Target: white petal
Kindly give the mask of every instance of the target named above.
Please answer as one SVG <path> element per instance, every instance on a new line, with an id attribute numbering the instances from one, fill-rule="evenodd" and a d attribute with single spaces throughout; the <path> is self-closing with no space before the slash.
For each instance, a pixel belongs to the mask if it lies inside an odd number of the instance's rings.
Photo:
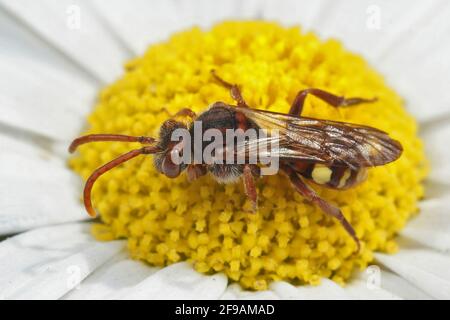
<path id="1" fill-rule="evenodd" d="M 379 287 L 386 291 L 394 295 L 403 299 L 412 300 L 425 300 L 431 299 L 431 297 L 401 277 L 396 274 L 384 269 L 380 269 Z M 367 287 L 371 289 L 377 284 L 372 282 L 370 278 L 373 274 L 371 271 L 370 273 L 366 272 L 358 274 L 358 278 L 364 280 Z M 374 266 L 368 267 L 370 268 Z"/>
<path id="2" fill-rule="evenodd" d="M 409 13 L 414 7 L 416 12 L 416 18 L 405 24 L 404 29 L 393 41 L 391 46 L 387 46 L 382 54 L 376 60 L 380 70 L 385 73 L 392 84 L 405 98 L 411 111 L 420 121 L 428 121 L 441 118 L 450 114 L 450 93 L 447 85 L 450 72 L 450 61 L 448 57 L 450 53 L 450 45 L 448 41 L 441 41 L 447 38 L 450 28 L 450 21 L 448 17 L 450 13 L 450 6 L 447 0 L 421 2 L 422 9 L 418 6 L 414 6 L 405 12 Z"/>
<path id="3" fill-rule="evenodd" d="M 402 235 L 416 241 L 429 247 L 443 251 L 450 251 L 450 216 L 448 213 L 450 200 L 450 196 L 424 201 L 420 204 L 421 213 L 411 221 L 407 225 L 401 232 Z"/>
<path id="4" fill-rule="evenodd" d="M 128 52 L 115 38 L 111 31 L 107 29 L 91 6 L 88 1 L 59 0 L 23 1 L 15 1 L 1 0 L 1 4 L 8 12 L 34 31 L 56 49 L 62 52 L 98 80 L 105 82 L 109 82 L 121 74 L 121 65 L 128 57 Z"/>
<path id="5" fill-rule="evenodd" d="M 421 129 L 421 134 L 425 143 L 426 156 L 430 160 L 431 172 L 428 179 L 431 183 L 436 184 L 435 187 L 442 187 L 442 190 L 437 190 L 437 196 L 445 193 L 450 195 L 450 148 L 447 147 L 450 136 L 450 115 L 434 121 L 427 122 Z M 431 195 L 427 194 L 427 198 Z"/>
<path id="6" fill-rule="evenodd" d="M 84 123 L 84 117 L 93 104 L 96 88 L 92 82 L 47 65 L 28 57 L 17 57 L 9 55 L 0 55 L 0 86 L 2 90 L 0 94 L 0 102 L 2 109 L 0 116 L 0 121 L 10 126 L 22 129 L 57 140 L 66 140 L 72 138 L 79 133 Z"/>
<path id="7" fill-rule="evenodd" d="M 284 23 L 294 22 L 318 32 L 323 38 L 333 37 L 341 40 L 349 49 L 362 54 L 381 72 L 386 75 L 388 82 L 407 100 L 409 109 L 419 120 L 427 120 L 437 118 L 441 115 L 450 113 L 450 94 L 446 86 L 450 69 L 450 43 L 441 39 L 447 39 L 450 26 L 448 1 L 436 0 L 418 3 L 412 7 L 409 1 L 370 0 L 326 1 L 303 2 L 297 1 L 281 2 L 274 0 L 269 0 L 263 8 L 263 17 L 269 19 L 276 19 Z"/>
<path id="8" fill-rule="evenodd" d="M 405 280 L 401 278 L 389 271 L 376 266 L 370 266 L 365 272 L 357 272 L 356 276 L 349 280 L 345 287 L 340 286 L 334 282 L 328 279 L 322 279 L 320 286 L 304 286 L 296 287 L 286 282 L 277 282 L 271 285 L 271 289 L 284 299 L 299 299 L 303 300 L 320 299 L 340 299 L 338 300 L 354 299 L 430 299 L 430 297 L 417 288 L 413 286 Z"/>
<path id="9" fill-rule="evenodd" d="M 443 251 L 449 251 L 450 247 L 450 216 L 448 215 L 450 199 L 450 149 L 442 146 L 447 145 L 450 138 L 450 127 L 448 126 L 449 120 L 444 118 L 439 120 L 428 122 L 422 129 L 422 136 L 425 142 L 425 146 L 427 158 L 430 160 L 431 172 L 425 184 L 425 189 L 426 199 L 420 203 L 421 211 L 419 215 L 410 221 L 402 231 L 401 234 L 431 248 L 437 249 Z"/>
<path id="10" fill-rule="evenodd" d="M 348 293 L 344 289 L 334 282 L 328 279 L 322 279 L 321 285 L 317 286 L 302 286 L 296 287 L 286 282 L 275 282 L 270 285 L 271 290 L 273 290 L 277 295 L 283 299 L 294 299 L 305 300 L 324 299 L 322 300 L 331 299 L 349 299 Z"/>
<path id="11" fill-rule="evenodd" d="M 405 10 L 406 0 L 393 1 L 383 0 L 351 0 L 343 1 L 321 0 L 312 2 L 300 1 L 286 1 L 281 3 L 275 0 L 268 0 L 265 5 L 263 11 L 263 17 L 270 19 L 276 19 L 282 22 L 295 23 L 306 29 L 311 29 L 324 38 L 338 38 L 350 49 L 363 54 L 370 59 L 374 58 L 374 48 L 384 44 L 387 37 L 395 37 L 405 28 L 411 20 L 411 16 L 415 17 L 423 8 L 426 4 L 410 10 Z M 377 12 L 381 20 L 377 21 Z"/>
<path id="12" fill-rule="evenodd" d="M 369 286 L 367 285 L 366 281 L 356 279 L 352 279 L 345 288 L 346 292 L 352 299 L 359 300 L 395 300 L 402 299 L 393 293 L 382 288 L 383 287 Z"/>
<path id="13" fill-rule="evenodd" d="M 111 298 L 128 299 L 216 299 L 220 297 L 226 289 L 227 283 L 227 279 L 225 275 L 221 274 L 217 274 L 210 276 L 204 275 L 194 270 L 191 264 L 184 262 L 168 266 L 155 273 L 134 287 Z"/>
<path id="14" fill-rule="evenodd" d="M 225 300 L 277 300 L 281 298 L 274 292 L 269 290 L 261 291 L 247 291 L 242 289 L 240 285 L 235 283 L 228 286 L 226 290 L 220 298 L 220 299 Z"/>
<path id="15" fill-rule="evenodd" d="M 190 26 L 187 22 L 180 18 L 181 12 L 177 9 L 177 5 L 172 1 L 151 1 L 139 0 L 133 1 L 133 5 L 121 0 L 96 0 L 94 3 L 98 13 L 103 16 L 110 26 L 122 40 L 129 47 L 137 54 L 142 54 L 149 45 L 154 42 L 163 40 L 175 31 L 182 29 L 182 26 Z M 130 17 L 133 17 L 133 23 L 130 23 Z"/>
<path id="16" fill-rule="evenodd" d="M 112 259 L 96 270 L 82 282 L 79 287 L 75 288 L 66 295 L 64 299 L 88 300 L 97 299 L 107 299 L 111 297 L 123 295 L 127 290 L 137 285 L 159 269 L 145 264 L 141 262 L 128 259 L 128 253 L 120 252 L 117 256 Z"/>
<path id="17" fill-rule="evenodd" d="M 208 0 L 179 0 L 177 3 L 177 10 L 181 13 L 181 17 L 187 20 L 190 25 L 197 25 L 203 27 L 209 27 L 214 23 L 220 22 L 226 19 L 238 19 L 244 17 L 246 14 L 241 14 L 240 7 L 241 1 L 236 0 L 226 1 L 218 1 L 212 2 Z"/>
<path id="18" fill-rule="evenodd" d="M 0 234 L 10 234 L 45 225 L 85 219 L 88 218 L 81 206 L 79 199 L 81 187 L 78 178 L 66 168 L 64 162 L 39 147 L 0 135 L 0 146 L 2 150 L 0 157 L 0 207 Z"/>
<path id="19" fill-rule="evenodd" d="M 127 2 L 120 0 L 95 0 L 94 3 L 97 8 L 98 13 L 103 16 L 112 30 L 116 31 L 121 40 L 136 53 L 141 54 L 151 43 L 164 40 L 169 37 L 171 33 L 196 25 L 207 27 L 211 26 L 213 22 L 217 22 L 226 19 L 243 17 L 246 14 L 240 10 L 240 1 L 233 0 L 229 1 L 213 1 L 205 0 L 197 1 L 187 0 L 172 2 L 174 1 L 158 1 L 134 0 L 132 7 Z M 133 24 L 128 20 L 133 16 Z"/>
<path id="20" fill-rule="evenodd" d="M 123 241 L 118 241 L 103 243 L 94 241 L 89 234 L 89 224 L 68 224 L 34 230 L 3 241 L 0 245 L 0 258 L 3 262 L 0 266 L 0 297 L 10 299 L 58 299 L 72 289 L 89 274 L 123 249 Z"/>
<path id="21" fill-rule="evenodd" d="M 315 27 L 320 19 L 327 21 L 324 12 L 329 6 L 333 6 L 333 2 L 326 2 L 325 0 L 311 1 L 306 2 L 304 1 L 288 1 L 266 0 L 261 10 L 262 15 L 265 19 L 272 20 L 277 20 L 284 24 L 291 24 L 300 25 L 303 30 L 308 30 Z M 321 31 L 317 27 L 315 31 Z"/>
<path id="22" fill-rule="evenodd" d="M 65 56 L 61 52 L 57 51 L 35 33 L 11 15 L 6 10 L 0 10 L 0 28 L 1 32 L 0 41 L 0 54 L 15 57 L 32 57 L 34 61 L 65 71 L 69 74 L 84 77 L 84 79 L 92 81 L 92 77 L 82 72 L 79 67 L 71 61 Z"/>
<path id="23" fill-rule="evenodd" d="M 450 256 L 424 248 L 410 245 L 410 249 L 404 244 L 396 255 L 390 255 L 378 253 L 375 254 L 377 260 L 385 266 L 415 286 L 419 288 L 432 297 L 439 299 L 450 299 Z"/>

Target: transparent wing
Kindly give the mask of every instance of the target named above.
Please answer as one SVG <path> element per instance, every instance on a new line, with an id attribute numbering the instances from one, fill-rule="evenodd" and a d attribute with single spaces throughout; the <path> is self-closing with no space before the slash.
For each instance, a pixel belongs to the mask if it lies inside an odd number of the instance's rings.
<path id="1" fill-rule="evenodd" d="M 371 127 L 348 123 L 301 117 L 255 109 L 236 107 L 237 111 L 241 112 L 261 128 L 267 130 L 267 136 L 249 141 L 244 144 L 249 152 L 255 152 L 262 148 L 270 149 L 270 145 L 277 141 L 278 148 L 272 148 L 272 157 L 277 156 L 283 160 L 298 160 L 322 163 L 327 165 L 346 166 L 353 168 L 380 166 L 396 160 L 402 154 L 402 146 L 398 141 L 391 139 L 387 133 Z M 278 131 L 278 135 L 270 134 L 274 130 Z"/>

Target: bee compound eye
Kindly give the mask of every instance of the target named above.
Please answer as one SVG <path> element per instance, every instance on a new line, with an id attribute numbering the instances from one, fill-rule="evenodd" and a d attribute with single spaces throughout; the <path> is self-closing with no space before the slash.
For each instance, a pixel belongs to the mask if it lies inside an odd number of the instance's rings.
<path id="1" fill-rule="evenodd" d="M 170 154 L 167 154 L 162 163 L 162 169 L 165 175 L 170 178 L 174 178 L 178 176 L 180 173 L 180 165 L 176 164 L 172 161 L 171 156 L 172 152 L 168 153 Z"/>

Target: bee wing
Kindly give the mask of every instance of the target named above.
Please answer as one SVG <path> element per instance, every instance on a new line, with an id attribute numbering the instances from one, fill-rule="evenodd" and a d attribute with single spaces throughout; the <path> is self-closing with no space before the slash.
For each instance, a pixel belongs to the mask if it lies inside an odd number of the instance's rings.
<path id="1" fill-rule="evenodd" d="M 249 108 L 236 107 L 236 109 L 263 129 L 268 130 L 268 136 L 247 143 L 249 151 L 257 151 L 260 146 L 266 146 L 270 151 L 270 144 L 278 141 L 278 148 L 272 149 L 271 157 L 278 157 L 283 160 L 298 160 L 314 162 L 337 166 L 346 166 L 352 168 L 370 167 L 384 165 L 397 159 L 402 154 L 402 147 L 399 142 L 390 138 L 388 134 L 380 130 L 367 126 L 348 123 L 302 117 Z M 278 136 L 270 135 L 270 130 L 278 130 Z"/>

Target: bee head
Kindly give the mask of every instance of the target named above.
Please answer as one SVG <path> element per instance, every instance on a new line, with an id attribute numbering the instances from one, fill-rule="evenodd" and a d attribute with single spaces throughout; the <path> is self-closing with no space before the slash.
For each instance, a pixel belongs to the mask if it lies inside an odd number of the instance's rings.
<path id="1" fill-rule="evenodd" d="M 160 129 L 158 147 L 162 151 L 154 155 L 154 164 L 158 171 L 170 178 L 175 178 L 179 176 L 182 171 L 186 169 L 187 165 L 177 160 L 182 158 L 183 154 L 183 147 L 182 142 L 176 141 L 172 141 L 172 137 L 175 130 L 180 129 L 188 130 L 186 124 L 172 119 L 168 119 L 163 123 Z"/>

